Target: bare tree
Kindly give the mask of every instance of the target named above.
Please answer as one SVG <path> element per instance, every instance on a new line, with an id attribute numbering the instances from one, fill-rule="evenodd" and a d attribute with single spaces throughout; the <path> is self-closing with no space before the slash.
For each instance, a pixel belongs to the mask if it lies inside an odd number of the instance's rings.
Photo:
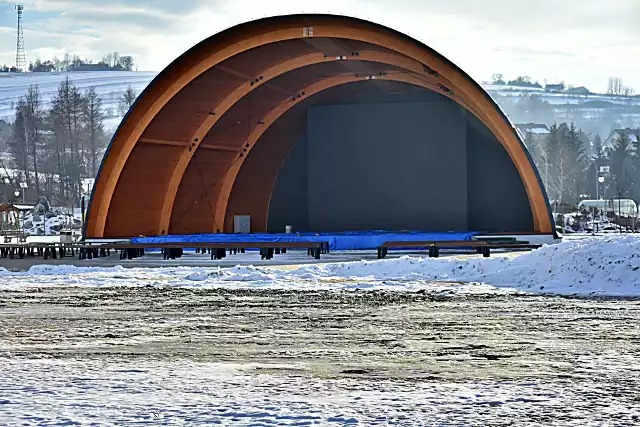
<path id="1" fill-rule="evenodd" d="M 82 120 L 84 99 L 78 88 L 67 78 L 61 82 L 57 93 L 52 100 L 52 108 L 50 113 L 56 146 L 57 170 L 59 175 L 60 193 L 61 197 L 66 197 L 69 193 L 76 196 L 84 167 L 82 151 Z"/>
<path id="2" fill-rule="evenodd" d="M 31 158 L 34 174 L 35 187 L 37 195 L 40 195 L 39 173 L 38 168 L 40 147 L 43 143 L 44 113 L 42 109 L 42 102 L 37 84 L 29 87 L 25 100 L 26 113 L 24 126 L 28 150 Z"/>
<path id="3" fill-rule="evenodd" d="M 623 89 L 623 95 L 629 97 L 633 96 L 635 94 L 635 90 L 633 88 L 625 86 Z"/>
<path id="4" fill-rule="evenodd" d="M 619 77 L 610 77 L 608 83 L 607 94 L 612 95 L 621 96 L 625 96 L 629 97 L 635 95 L 635 90 L 632 88 L 624 85 L 622 79 Z"/>
<path id="5" fill-rule="evenodd" d="M 550 152 L 549 154 L 547 141 L 543 141 L 536 139 L 530 131 L 525 134 L 525 144 L 531 155 L 538 170 L 541 175 L 545 189 L 548 194 L 548 185 Z"/>
<path id="6" fill-rule="evenodd" d="M 608 85 L 607 94 L 612 95 L 622 95 L 623 89 L 622 79 L 619 77 L 609 77 Z"/>
<path id="7" fill-rule="evenodd" d="M 66 52 L 63 59 L 61 62 L 61 67 L 63 71 L 68 71 L 72 63 L 72 57 L 67 53 Z"/>
<path id="8" fill-rule="evenodd" d="M 84 110 L 83 113 L 88 135 L 89 153 L 87 162 L 89 166 L 89 171 L 94 178 L 96 176 L 100 150 L 104 145 L 104 127 L 103 123 L 104 117 L 101 108 L 101 100 L 94 88 L 92 86 L 85 96 Z"/>
<path id="9" fill-rule="evenodd" d="M 552 167 L 552 172 L 549 178 L 549 184 L 554 193 L 554 197 L 561 205 L 567 201 L 569 189 L 570 188 L 568 184 L 573 178 L 572 160 L 568 148 L 566 144 L 560 144 L 555 154 L 555 155 Z"/>
<path id="10" fill-rule="evenodd" d="M 45 115 L 42 106 L 42 102 L 37 85 L 32 85 L 25 96 L 19 99 L 16 108 L 16 117 L 11 130 L 11 136 L 8 144 L 15 166 L 23 173 L 23 181 L 33 185 L 39 196 L 40 193 L 40 166 L 42 162 L 41 153 L 42 147 L 46 142 L 44 136 Z"/>
<path id="11" fill-rule="evenodd" d="M 102 62 L 106 64 L 110 67 L 112 66 L 113 58 L 113 54 L 111 53 L 109 53 L 102 58 Z"/>
<path id="12" fill-rule="evenodd" d="M 502 85 L 506 84 L 503 74 L 499 73 L 494 73 L 491 78 L 492 83 L 494 84 L 498 84 Z"/>
<path id="13" fill-rule="evenodd" d="M 28 179 L 29 173 L 29 159 L 27 142 L 25 130 L 26 122 L 26 102 L 24 98 L 20 98 L 15 106 L 16 110 L 15 119 L 12 125 L 11 134 L 8 144 L 9 150 L 16 168 L 24 175 L 24 180 Z"/>

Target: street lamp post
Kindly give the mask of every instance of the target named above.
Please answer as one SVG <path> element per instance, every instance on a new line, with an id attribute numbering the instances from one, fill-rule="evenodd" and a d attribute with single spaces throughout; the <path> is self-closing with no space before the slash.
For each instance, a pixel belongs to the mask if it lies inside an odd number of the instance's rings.
<path id="1" fill-rule="evenodd" d="M 597 180 L 596 185 L 596 204 L 599 199 L 599 187 L 604 181 L 604 176 L 600 176 L 596 169 Z M 593 219 L 592 223 L 593 223 L 592 231 L 592 235 L 595 235 L 595 216 L 596 206 L 594 206 L 593 209 L 593 213 L 592 215 Z"/>
<path id="2" fill-rule="evenodd" d="M 19 210 L 16 214 L 17 226 L 18 235 L 22 234 L 21 233 L 20 214 L 20 212 Z M 17 199 L 20 195 L 20 191 L 16 190 L 15 192 L 14 190 L 14 195 Z M 20 243 L 20 239 L 18 236 L 18 243 Z"/>
<path id="3" fill-rule="evenodd" d="M 22 190 L 22 203 L 25 204 L 25 190 L 28 188 L 27 183 L 23 182 L 21 184 L 20 182 L 20 187 Z"/>

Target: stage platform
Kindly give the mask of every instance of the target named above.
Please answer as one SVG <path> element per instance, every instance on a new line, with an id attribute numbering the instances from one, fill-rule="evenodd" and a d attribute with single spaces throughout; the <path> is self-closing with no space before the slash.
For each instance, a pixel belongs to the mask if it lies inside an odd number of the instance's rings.
<path id="1" fill-rule="evenodd" d="M 433 241 L 456 240 L 469 240 L 479 233 L 470 231 L 462 232 L 454 232 L 392 231 L 361 231 L 357 232 L 321 233 L 266 233 L 232 234 L 221 233 L 217 234 L 173 235 L 149 237 L 137 237 L 131 239 L 132 243 L 159 243 L 182 242 L 205 243 L 232 242 L 328 242 L 330 250 L 336 251 L 347 250 L 353 250 L 376 249 L 386 241 Z"/>

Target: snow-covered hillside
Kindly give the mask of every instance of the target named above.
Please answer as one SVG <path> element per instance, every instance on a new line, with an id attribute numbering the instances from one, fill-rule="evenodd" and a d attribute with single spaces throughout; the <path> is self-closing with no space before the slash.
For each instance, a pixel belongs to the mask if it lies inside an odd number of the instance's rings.
<path id="1" fill-rule="evenodd" d="M 14 106 L 18 99 L 26 94 L 30 85 L 38 84 L 46 109 L 62 80 L 68 76 L 82 91 L 93 86 L 102 98 L 104 112 L 108 118 L 106 124 L 107 128 L 116 128 L 122 117 L 118 110 L 118 99 L 130 84 L 138 94 L 152 81 L 157 72 L 131 72 L 106 71 L 98 72 L 21 73 L 0 73 L 0 120 L 12 122 L 15 114 Z M 564 109 L 576 107 L 592 113 L 594 109 L 603 110 L 616 109 L 617 114 L 638 115 L 637 110 L 640 105 L 640 97 L 629 98 L 597 94 L 584 95 L 573 93 L 553 91 L 537 88 L 486 84 L 482 86 L 500 102 L 504 99 L 516 99 L 524 95 L 536 95 L 553 106 L 558 114 L 557 121 L 567 120 L 562 113 Z"/>
<path id="2" fill-rule="evenodd" d="M 626 97 L 592 93 L 593 94 L 583 94 L 571 93 L 564 91 L 548 91 L 542 88 L 487 84 L 482 87 L 492 95 L 499 95 L 503 97 L 511 97 L 516 98 L 528 95 L 537 95 L 543 100 L 553 105 L 559 105 L 563 104 L 576 105 L 596 102 L 600 101 L 620 106 L 640 106 L 640 97 Z"/>
<path id="3" fill-rule="evenodd" d="M 153 72 L 131 72 L 107 71 L 105 72 L 85 72 L 33 73 L 0 73 L 0 119 L 9 122 L 13 121 L 15 113 L 15 105 L 20 97 L 25 96 L 30 85 L 38 85 L 39 90 L 44 104 L 44 108 L 48 108 L 52 98 L 56 93 L 61 82 L 67 77 L 84 92 L 93 86 L 101 98 L 103 110 L 107 117 L 106 128 L 116 127 L 122 118 L 118 110 L 119 98 L 129 85 L 139 94 L 150 82 L 157 73 Z"/>

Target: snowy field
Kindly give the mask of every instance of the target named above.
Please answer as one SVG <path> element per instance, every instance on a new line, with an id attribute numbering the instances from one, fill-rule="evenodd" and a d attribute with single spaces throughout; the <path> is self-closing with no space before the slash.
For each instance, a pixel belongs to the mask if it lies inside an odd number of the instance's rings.
<path id="1" fill-rule="evenodd" d="M 152 268 L 37 266 L 24 273 L 0 272 L 0 425 L 197 425 L 208 424 L 261 426 L 284 425 L 638 425 L 640 418 L 640 236 L 611 236 L 575 240 L 516 256 L 485 259 L 474 256 L 433 259 L 411 256 L 381 260 L 284 267 L 249 266 L 228 268 L 175 266 Z"/>
<path id="2" fill-rule="evenodd" d="M 588 300 L 507 294 L 467 295 L 442 292 L 438 293 L 200 289 L 173 287 L 54 287 L 0 292 L 0 419 L 3 425 L 206 425 L 418 425 L 633 425 L 640 422 L 640 331 L 640 308 L 635 300 Z"/>

